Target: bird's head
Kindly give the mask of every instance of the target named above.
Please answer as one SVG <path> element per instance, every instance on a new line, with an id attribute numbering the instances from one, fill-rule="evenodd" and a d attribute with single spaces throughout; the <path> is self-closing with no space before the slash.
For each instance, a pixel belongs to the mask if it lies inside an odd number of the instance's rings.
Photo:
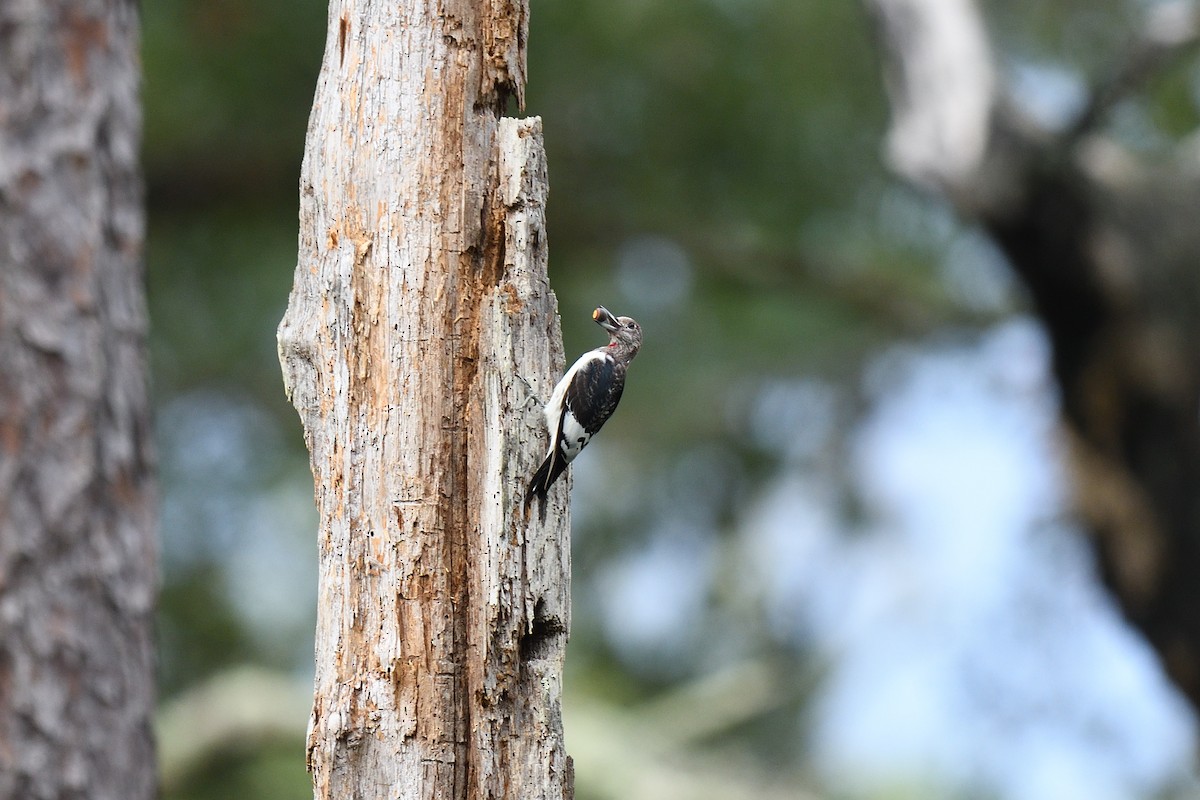
<path id="1" fill-rule="evenodd" d="M 632 358 L 639 350 L 642 340 L 642 334 L 640 326 L 635 320 L 629 317 L 616 317 L 601 305 L 595 309 L 592 316 L 594 320 L 610 334 L 610 347 L 617 347 L 628 353 L 628 357 Z"/>

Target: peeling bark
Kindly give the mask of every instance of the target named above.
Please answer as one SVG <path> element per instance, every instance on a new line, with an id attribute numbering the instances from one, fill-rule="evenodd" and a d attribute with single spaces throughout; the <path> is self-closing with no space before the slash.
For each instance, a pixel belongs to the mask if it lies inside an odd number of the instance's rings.
<path id="1" fill-rule="evenodd" d="M 1157 650 L 1170 676 L 1196 709 L 1200 709 L 1200 301 L 1200 229 L 1194 224 L 1200 189 L 1194 154 L 1182 145 L 1171 164 L 1142 164 L 1098 131 L 1113 104 L 1197 42 L 1197 10 L 1192 5 L 1166 4 L 1151 10 L 1147 25 L 1121 66 L 1096 87 L 1078 120 L 1060 131 L 1040 130 L 1011 107 L 999 103 L 991 114 L 986 146 L 976 159 L 940 172 L 935 182 L 923 181 L 922 172 L 897 165 L 903 177 L 942 193 L 963 216 L 990 232 L 1023 282 L 1053 347 L 1053 373 L 1060 389 L 1078 513 L 1093 533 L 1103 576 L 1127 616 Z M 946 30 L 940 16 L 965 10 L 984 28 L 974 3 L 944 3 L 939 0 L 871 0 L 890 67 L 911 76 L 930 58 L 895 20 L 915 15 L 922 30 Z M 904 92 L 889 92 L 897 122 L 920 108 L 930 126 L 938 126 L 937 91 L 911 82 Z M 979 48 L 966 55 L 952 43 L 940 42 L 943 68 L 978 76 Z M 935 135 L 912 163 L 936 162 Z M 924 92 L 932 99 L 913 101 Z"/>
<path id="2" fill-rule="evenodd" d="M 522 2 L 454 2 L 434 10 L 415 1 L 388 8 L 334 1 L 302 169 L 299 260 L 289 306 L 278 332 L 287 393 L 299 412 L 311 455 L 320 521 L 316 690 L 307 751 L 317 797 L 562 798 L 571 795 L 570 763 L 563 746 L 560 707 L 561 671 L 569 619 L 569 521 L 562 489 L 547 526 L 525 523 L 519 499 L 545 448 L 540 412 L 529 387 L 545 393 L 563 366 L 556 302 L 546 276 L 545 169 L 539 121 L 500 118 L 508 97 L 522 94 L 527 6 Z"/>
<path id="3" fill-rule="evenodd" d="M 153 612 L 156 581 L 155 517 L 145 350 L 146 321 L 141 262 L 144 222 L 138 159 L 140 128 L 137 5 L 131 0 L 43 0 L 0 4 L 0 361 L 0 679 L 0 797 L 32 800 L 73 797 L 125 800 L 154 797 L 156 780 L 151 725 L 154 701 Z"/>

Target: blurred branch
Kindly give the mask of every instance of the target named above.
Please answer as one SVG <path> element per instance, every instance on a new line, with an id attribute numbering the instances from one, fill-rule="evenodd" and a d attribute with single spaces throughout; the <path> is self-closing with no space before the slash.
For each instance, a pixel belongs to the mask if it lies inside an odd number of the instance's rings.
<path id="1" fill-rule="evenodd" d="M 697 742 L 796 702 L 797 681 L 774 665 L 756 661 L 742 663 L 664 694 L 656 700 L 631 709 L 620 709 L 597 699 L 568 696 L 567 731 L 579 792 L 591 796 L 627 800 L 817 800 L 818 796 L 804 786 L 805 779 L 797 774 L 783 774 L 737 754 L 697 748 Z"/>
<path id="2" fill-rule="evenodd" d="M 1192 0 L 1174 0 L 1152 6 L 1142 30 L 1122 62 L 1118 64 L 1109 76 L 1095 87 L 1087 104 L 1065 136 L 1068 142 L 1077 140 L 1100 125 L 1114 106 L 1132 94 L 1140 90 L 1151 80 L 1194 52 L 1200 42 L 1200 10 Z"/>
<path id="3" fill-rule="evenodd" d="M 774 291 L 785 289 L 828 300 L 890 332 L 911 336 L 925 335 L 949 325 L 985 327 L 1008 315 L 1008 309 L 984 310 L 969 308 L 947 295 L 944 283 L 931 274 L 926 281 L 905 280 L 898 275 L 885 272 L 874 265 L 858 263 L 840 266 L 816 263 L 796 253 L 768 247 L 732 243 L 727 237 L 708 237 L 701 235 L 681 240 L 681 244 L 690 251 L 711 259 L 719 272 L 728 279 L 758 290 Z M 754 264 L 756 269 L 748 270 L 746 264 Z"/>
<path id="4" fill-rule="evenodd" d="M 733 754 L 698 748 L 700 742 L 793 704 L 808 682 L 768 662 L 755 661 L 738 664 L 675 689 L 633 709 L 622 709 L 594 697 L 567 696 L 567 734 L 580 792 L 626 800 L 815 800 L 819 797 L 803 786 L 805 779 L 797 774 L 764 776 L 769 771 L 758 762 Z M 245 667 L 227 671 L 182 694 L 160 710 L 157 723 L 162 785 L 166 792 L 176 791 L 219 755 L 276 740 L 302 741 L 312 701 L 310 684 L 283 673 Z"/>
<path id="5" fill-rule="evenodd" d="M 168 792 L 183 786 L 188 777 L 223 753 L 260 744 L 272 740 L 296 740 L 298 761 L 303 757 L 302 744 L 312 703 L 312 686 L 287 674 L 247 667 L 222 672 L 204 683 L 185 692 L 162 707 L 158 714 L 157 725 L 161 785 Z"/>
<path id="6" fill-rule="evenodd" d="M 795 675 L 785 675 L 779 665 L 757 660 L 742 662 L 677 687 L 640 707 L 636 716 L 642 723 L 663 728 L 657 740 L 664 746 L 678 748 L 693 746 L 703 740 L 717 736 L 794 702 L 799 688 L 811 682 Z"/>
<path id="7" fill-rule="evenodd" d="M 292 159 L 280 157 L 267 158 L 231 144 L 223 149 L 218 145 L 211 151 L 197 151 L 173 154 L 172 158 L 150 163 L 147 167 L 147 202 L 153 212 L 193 212 L 197 209 L 220 206 L 233 200 L 249 205 L 257 203 L 278 204 L 282 196 L 293 202 L 299 153 Z"/>

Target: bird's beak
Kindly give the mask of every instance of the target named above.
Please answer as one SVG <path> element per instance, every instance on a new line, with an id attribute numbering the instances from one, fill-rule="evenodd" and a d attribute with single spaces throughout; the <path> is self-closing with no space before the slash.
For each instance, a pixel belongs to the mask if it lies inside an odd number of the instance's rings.
<path id="1" fill-rule="evenodd" d="M 595 321 L 608 332 L 613 333 L 621 327 L 616 317 L 604 307 L 600 306 L 595 309 L 592 316 Z"/>

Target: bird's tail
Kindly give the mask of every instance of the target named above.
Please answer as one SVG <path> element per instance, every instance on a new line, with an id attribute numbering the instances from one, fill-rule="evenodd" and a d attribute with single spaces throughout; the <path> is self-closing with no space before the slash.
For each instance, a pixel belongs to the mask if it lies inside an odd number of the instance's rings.
<path id="1" fill-rule="evenodd" d="M 526 495 L 524 509 L 527 517 L 532 500 L 536 497 L 539 503 L 539 518 L 541 522 L 545 522 L 547 513 L 547 495 L 551 486 L 567 467 L 568 461 L 555 451 L 552 451 L 543 462 L 532 478 Z"/>

